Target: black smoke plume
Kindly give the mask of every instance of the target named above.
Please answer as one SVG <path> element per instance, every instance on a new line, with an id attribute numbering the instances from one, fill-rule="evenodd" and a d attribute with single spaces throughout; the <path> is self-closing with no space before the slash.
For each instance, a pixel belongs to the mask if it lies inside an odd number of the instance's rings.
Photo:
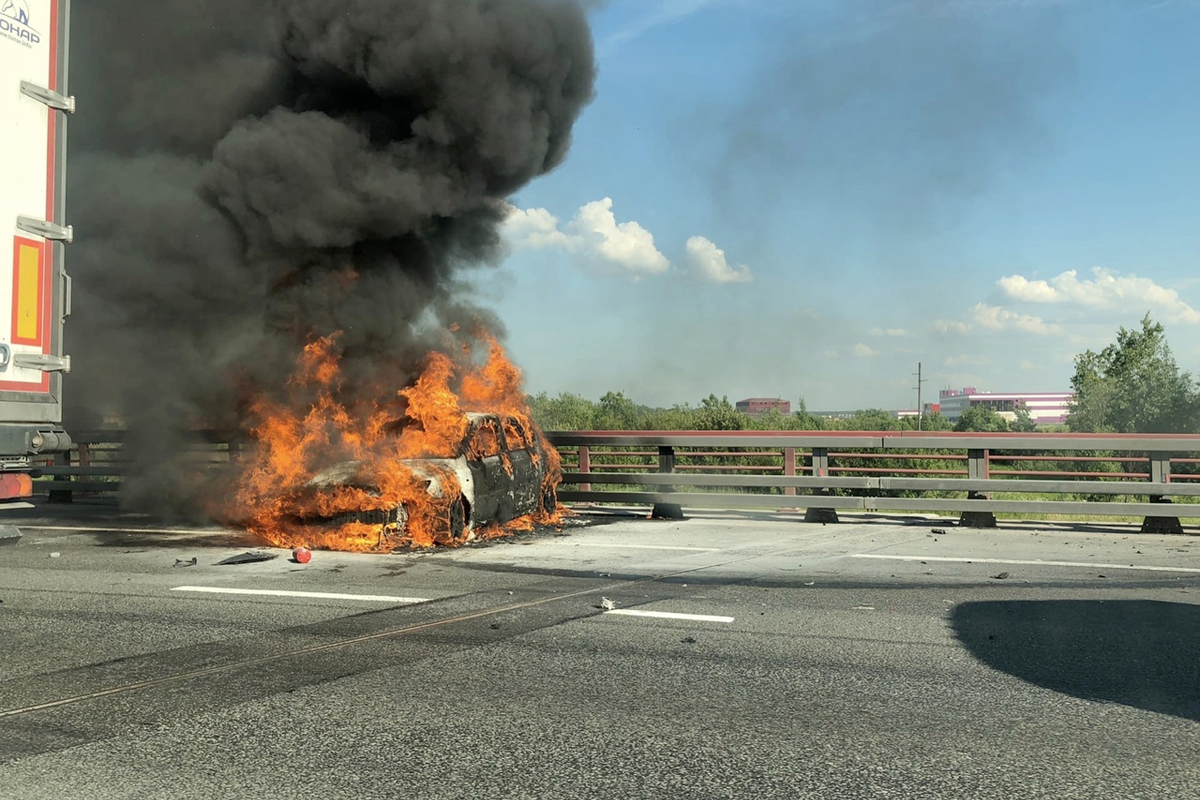
<path id="1" fill-rule="evenodd" d="M 109 415 L 130 427 L 125 453 L 135 461 L 123 495 L 130 506 L 159 512 L 188 510 L 186 430 L 197 427 L 236 429 L 246 395 L 282 386 L 301 343 L 340 330 L 348 385 L 369 385 L 384 373 L 393 385 L 404 386 L 423 354 L 441 343 L 455 323 L 498 331 L 500 322 L 472 302 L 469 269 L 497 261 L 506 196 L 563 161 L 574 121 L 592 96 L 595 73 L 592 42 L 582 5 L 552 0 L 79 0 L 73 4 L 72 91 L 80 100 L 70 143 L 68 203 L 78 240 L 68 255 L 77 295 L 67 340 L 77 368 L 67 385 L 68 423 L 73 429 L 92 427 Z"/>

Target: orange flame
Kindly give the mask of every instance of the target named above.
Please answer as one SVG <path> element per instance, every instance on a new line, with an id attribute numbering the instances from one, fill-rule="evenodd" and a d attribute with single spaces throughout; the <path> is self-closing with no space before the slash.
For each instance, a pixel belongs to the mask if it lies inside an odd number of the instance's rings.
<path id="1" fill-rule="evenodd" d="M 342 385 L 336 335 L 315 340 L 304 348 L 282 402 L 260 398 L 251 404 L 253 451 L 245 461 L 231 516 L 269 544 L 355 551 L 389 550 L 406 546 L 456 545 L 468 537 L 450 522 L 462 491 L 451 469 L 423 462 L 418 472 L 405 460 L 433 458 L 450 459 L 460 456 L 470 424 L 468 411 L 488 412 L 517 421 L 519 426 L 505 422 L 505 438 L 512 446 L 527 447 L 544 474 L 541 493 L 552 498 L 562 473 L 557 453 L 551 446 L 531 447 L 541 436 L 531 418 L 521 388 L 521 376 L 498 342 L 484 332 L 477 335 L 489 348 L 484 364 L 460 367 L 443 353 L 431 353 L 415 383 L 393 392 L 346 391 Z M 488 538 L 559 521 L 559 513 L 540 511 L 532 517 L 474 529 L 472 538 Z M 361 516 L 361 512 L 379 512 L 380 521 L 375 524 L 355 520 L 332 525 L 327 522 L 340 516 Z M 403 533 L 382 517 L 402 506 L 407 512 Z M 500 435 L 494 430 L 469 444 L 487 449 L 487 437 Z M 322 481 L 321 475 L 332 467 L 340 470 L 339 479 Z M 512 475 L 512 462 L 502 453 L 504 468 Z M 439 497 L 429 490 L 434 481 L 440 486 Z M 392 393 L 392 400 L 375 399 Z"/>

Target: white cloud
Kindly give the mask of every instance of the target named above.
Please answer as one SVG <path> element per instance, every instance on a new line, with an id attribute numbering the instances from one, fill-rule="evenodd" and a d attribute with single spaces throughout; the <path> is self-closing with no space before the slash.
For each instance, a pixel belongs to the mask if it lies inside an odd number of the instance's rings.
<path id="1" fill-rule="evenodd" d="M 952 332 L 961 333 L 969 332 L 972 328 L 971 324 L 956 320 L 937 319 L 932 323 L 934 328 L 938 331 L 944 333 Z"/>
<path id="2" fill-rule="evenodd" d="M 1059 334 L 1064 333 L 1060 325 L 1048 323 L 1036 316 L 1012 311 L 996 306 L 992 306 L 979 302 L 972 310 L 973 319 L 979 326 L 993 330 L 1002 330 L 1008 328 L 1014 328 L 1031 333 L 1043 335 Z"/>
<path id="3" fill-rule="evenodd" d="M 717 283 L 739 283 L 754 280 L 750 269 L 744 265 L 730 266 L 726 258 L 725 252 L 704 236 L 692 236 L 686 243 L 687 258 L 693 273 L 705 281 Z"/>
<path id="4" fill-rule="evenodd" d="M 1025 371 L 1035 371 L 1044 369 L 1043 365 L 1028 359 L 1023 359 L 1020 363 L 1020 368 Z"/>
<path id="5" fill-rule="evenodd" d="M 859 343 L 854 346 L 853 351 L 856 356 L 864 358 L 872 358 L 879 355 L 879 351 L 871 348 L 865 344 Z"/>
<path id="6" fill-rule="evenodd" d="M 554 248 L 580 255 L 589 261 L 608 267 L 614 267 L 634 277 L 662 274 L 670 268 L 670 262 L 655 246 L 652 234 L 635 221 L 617 222 L 612 210 L 612 198 L 605 197 L 582 206 L 574 218 L 560 229 L 558 218 L 543 208 L 521 210 L 513 207 L 504 225 L 503 235 L 513 246 L 537 249 Z"/>
<path id="7" fill-rule="evenodd" d="M 835 349 L 831 349 L 824 351 L 824 356 L 828 358 L 837 358 L 839 355 L 839 351 Z"/>
<path id="8" fill-rule="evenodd" d="M 951 356 L 944 359 L 944 364 L 951 367 L 967 365 L 980 365 L 985 363 L 985 359 L 976 355 L 961 355 L 957 356 Z"/>
<path id="9" fill-rule="evenodd" d="M 559 219 L 544 208 L 520 209 L 513 206 L 504 223 L 503 232 L 505 237 L 514 244 L 535 249 L 554 247 L 570 248 L 569 238 L 558 229 Z"/>
<path id="10" fill-rule="evenodd" d="M 669 261 L 655 248 L 653 236 L 636 221 L 618 223 L 612 211 L 612 198 L 605 197 L 601 200 L 588 203 L 582 207 L 567 228 L 570 234 L 581 239 L 587 249 L 600 255 L 604 260 L 622 267 L 636 274 L 661 274 L 670 267 Z"/>
<path id="11" fill-rule="evenodd" d="M 1200 312 L 1182 300 L 1177 291 L 1157 284 L 1153 280 L 1132 275 L 1120 276 L 1100 267 L 1092 268 L 1093 280 L 1080 280 L 1076 270 L 1068 270 L 1049 280 L 1031 280 L 1019 275 L 1004 276 L 996 283 L 1007 297 L 1024 302 L 1070 304 L 1093 308 L 1126 308 L 1132 304 L 1144 304 L 1163 313 L 1169 321 L 1200 325 Z"/>
<path id="12" fill-rule="evenodd" d="M 884 329 L 876 327 L 867 332 L 872 336 L 905 337 L 908 335 L 906 330 L 899 328 L 894 328 Z"/>

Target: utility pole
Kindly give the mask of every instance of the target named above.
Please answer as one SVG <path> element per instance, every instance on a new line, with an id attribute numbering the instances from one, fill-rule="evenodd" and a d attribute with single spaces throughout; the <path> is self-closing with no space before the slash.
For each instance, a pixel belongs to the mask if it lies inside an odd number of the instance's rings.
<path id="1" fill-rule="evenodd" d="M 917 430 L 922 431 L 923 414 L 922 395 L 922 387 L 925 380 L 922 376 L 922 365 L 919 361 L 917 371 L 915 374 L 917 378 L 917 386 L 915 387 L 917 392 L 917 405 L 918 421 Z"/>

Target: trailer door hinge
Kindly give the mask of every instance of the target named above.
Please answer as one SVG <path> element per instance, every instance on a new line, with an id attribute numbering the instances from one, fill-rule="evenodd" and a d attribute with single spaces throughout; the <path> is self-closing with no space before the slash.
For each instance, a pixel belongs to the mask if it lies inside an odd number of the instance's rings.
<path id="1" fill-rule="evenodd" d="M 34 369 L 46 372 L 58 372 L 69 373 L 71 366 L 71 356 L 59 356 L 44 354 L 17 354 L 12 356 L 12 362 L 15 367 L 27 369 Z"/>
<path id="2" fill-rule="evenodd" d="M 47 239 L 61 241 L 68 244 L 73 243 L 73 226 L 65 226 L 31 217 L 23 216 L 17 216 L 17 228 L 27 233 L 37 235 Z"/>
<path id="3" fill-rule="evenodd" d="M 22 80 L 20 86 L 22 93 L 52 108 L 72 114 L 76 111 L 75 96 L 66 96 L 60 93 L 27 81 Z"/>

